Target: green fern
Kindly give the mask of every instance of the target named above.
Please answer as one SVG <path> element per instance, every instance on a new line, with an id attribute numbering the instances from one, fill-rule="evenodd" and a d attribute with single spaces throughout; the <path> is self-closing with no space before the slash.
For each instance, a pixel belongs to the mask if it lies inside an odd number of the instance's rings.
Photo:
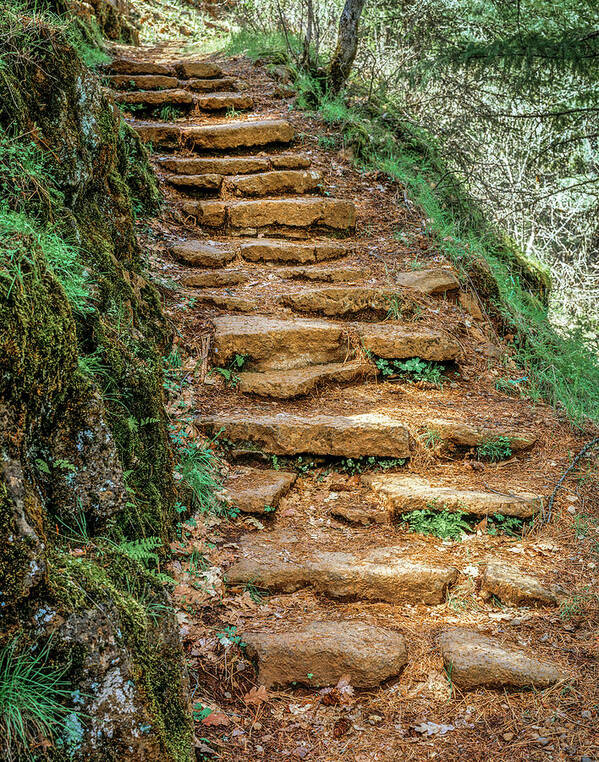
<path id="1" fill-rule="evenodd" d="M 147 568 L 150 562 L 158 563 L 159 557 L 155 550 L 163 545 L 161 538 L 153 536 L 127 541 L 123 541 L 115 546 L 117 550 L 124 553 L 130 558 Z"/>

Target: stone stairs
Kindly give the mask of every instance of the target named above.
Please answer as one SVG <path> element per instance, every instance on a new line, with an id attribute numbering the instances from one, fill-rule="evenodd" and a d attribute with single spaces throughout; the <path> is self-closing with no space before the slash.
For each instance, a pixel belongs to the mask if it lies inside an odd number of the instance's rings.
<path id="1" fill-rule="evenodd" d="M 166 256 L 179 267 L 181 283 L 198 305 L 194 309 L 212 326 L 208 356 L 213 368 L 230 368 L 234 382 L 218 384 L 212 372 L 198 388 L 197 430 L 222 442 L 230 454 L 230 471 L 221 499 L 242 513 L 260 515 L 265 527 L 238 540 L 237 560 L 226 571 L 228 584 L 242 588 L 249 583 L 286 597 L 305 590 L 316 596 L 312 610 L 305 604 L 291 624 L 280 621 L 265 630 L 242 633 L 258 671 L 258 681 L 268 687 L 335 685 L 342 675 L 351 674 L 352 685 L 370 689 L 400 675 L 410 658 L 410 644 L 391 626 L 376 626 L 349 615 L 348 601 L 389 605 L 389 615 L 407 604 L 428 608 L 443 606 L 452 587 L 462 578 L 462 568 L 441 556 L 434 561 L 414 539 L 391 544 L 390 528 L 403 514 L 418 510 L 459 511 L 481 517 L 496 515 L 528 519 L 542 508 L 543 497 L 519 484 L 479 489 L 457 469 L 451 479 L 428 475 L 432 458 L 460 462 L 490 440 L 509 445 L 509 456 L 535 448 L 536 435 L 517 425 L 485 422 L 483 414 L 453 403 L 444 407 L 433 387 L 401 394 L 383 381 L 376 359 L 394 361 L 417 358 L 459 369 L 464 350 L 458 336 L 439 316 L 439 305 L 458 301 L 461 285 L 451 268 L 433 262 L 429 268 L 385 274 L 364 253 L 355 232 L 360 212 L 353 200 L 328 196 L 322 175 L 306 152 L 295 147 L 296 129 L 285 119 L 249 113 L 226 120 L 209 112 L 226 108 L 251 109 L 253 101 L 233 79 L 211 62 L 185 61 L 161 64 L 120 59 L 112 63 L 110 82 L 118 102 L 149 107 L 174 104 L 195 108 L 186 121 L 129 120 L 143 141 L 152 145 L 157 172 L 164 184 L 170 209 L 181 219 L 166 246 Z M 457 626 L 438 632 L 437 647 L 456 687 L 544 688 L 564 678 L 564 671 L 519 649 Z M 279 516 L 279 504 L 301 505 L 307 481 L 294 467 L 297 457 L 332 465 L 340 459 L 369 463 L 373 470 L 343 482 L 341 491 L 322 487 L 309 507 L 312 524 L 332 521 L 345 538 L 337 548 L 332 534 Z M 556 605 L 556 594 L 534 577 L 488 557 L 480 583 L 488 595 L 517 604 Z M 435 447 L 427 451 L 422 434 L 426 432 Z M 241 357 L 241 368 L 230 364 Z"/>

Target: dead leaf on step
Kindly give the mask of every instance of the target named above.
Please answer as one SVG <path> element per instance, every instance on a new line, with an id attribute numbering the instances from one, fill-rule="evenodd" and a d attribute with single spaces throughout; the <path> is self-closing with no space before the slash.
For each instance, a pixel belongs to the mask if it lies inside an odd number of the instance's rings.
<path id="1" fill-rule="evenodd" d="M 351 704 L 354 700 L 354 690 L 350 683 L 351 675 L 343 675 L 334 688 L 325 688 L 320 691 L 321 701 L 325 706 L 329 706 L 341 704 Z"/>
<path id="2" fill-rule="evenodd" d="M 257 688 L 253 687 L 243 698 L 244 702 L 248 705 L 254 705 L 258 706 L 263 703 L 268 701 L 268 693 L 266 687 L 263 685 L 261 685 Z"/>
<path id="3" fill-rule="evenodd" d="M 224 726 L 228 725 L 230 721 L 228 717 L 222 712 L 216 711 L 217 712 L 212 712 L 201 721 L 201 724 L 205 726 Z"/>

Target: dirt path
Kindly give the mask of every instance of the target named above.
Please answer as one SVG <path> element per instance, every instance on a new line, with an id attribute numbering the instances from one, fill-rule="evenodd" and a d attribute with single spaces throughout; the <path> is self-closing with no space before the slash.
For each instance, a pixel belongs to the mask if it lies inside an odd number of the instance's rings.
<path id="1" fill-rule="evenodd" d="M 171 571 L 180 580 L 175 595 L 192 671 L 199 758 L 351 760 L 578 759 L 599 750 L 594 734 L 597 641 L 591 628 L 596 610 L 571 610 L 582 581 L 592 587 L 596 574 L 571 525 L 589 512 L 590 487 L 571 481 L 560 497 L 557 523 L 528 530 L 579 442 L 546 405 L 499 392 L 520 375 L 476 301 L 437 252 L 417 211 L 404 199 L 402 190 L 377 174 L 357 172 L 322 124 L 290 109 L 282 86 L 245 60 L 182 62 L 175 48 L 128 50 L 113 65 L 113 83 L 134 127 L 151 148 L 168 203 L 163 216 L 146 232 L 155 278 L 178 287 L 166 291 L 168 312 L 178 335 L 183 380 L 170 408 L 175 426 L 189 437 L 216 436 L 228 470 L 222 499 L 229 505 L 229 520 L 209 515 L 185 525 Z M 446 532 L 457 526 L 453 540 L 414 531 L 424 522 Z"/>

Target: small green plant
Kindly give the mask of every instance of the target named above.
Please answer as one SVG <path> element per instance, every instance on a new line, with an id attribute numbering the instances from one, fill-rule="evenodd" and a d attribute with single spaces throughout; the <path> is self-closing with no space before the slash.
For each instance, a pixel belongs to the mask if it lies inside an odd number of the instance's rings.
<path id="1" fill-rule="evenodd" d="M 402 520 L 408 523 L 409 532 L 432 535 L 444 539 L 460 540 L 463 533 L 471 530 L 470 524 L 464 518 L 465 514 L 461 511 L 437 510 L 434 505 L 429 504 L 429 508 L 413 511 L 403 515 Z"/>
<path id="2" fill-rule="evenodd" d="M 432 450 L 436 449 L 443 441 L 441 433 L 435 429 L 430 427 L 426 427 L 426 429 L 422 433 L 420 437 L 423 444 L 427 449 Z"/>
<path id="3" fill-rule="evenodd" d="M 331 150 L 338 147 L 338 138 L 334 136 L 323 135 L 319 135 L 318 140 L 318 145 L 322 148 Z"/>
<path id="4" fill-rule="evenodd" d="M 215 367 L 211 370 L 223 376 L 227 385 L 233 388 L 237 386 L 241 379 L 237 374 L 242 370 L 249 357 L 247 354 L 235 354 L 226 367 Z"/>
<path id="5" fill-rule="evenodd" d="M 161 121 L 166 122 L 174 121 L 181 116 L 181 111 L 177 107 L 170 105 L 165 105 L 161 107 L 158 113 L 158 116 Z"/>
<path id="6" fill-rule="evenodd" d="M 370 353 L 369 355 L 377 368 L 385 378 L 401 377 L 405 377 L 414 382 L 426 382 L 441 388 L 448 378 L 444 375 L 445 366 L 431 361 L 424 361 L 417 357 L 405 360 L 389 359 L 375 356 Z"/>
<path id="7" fill-rule="evenodd" d="M 400 320 L 404 312 L 405 308 L 403 301 L 399 295 L 392 295 L 386 299 L 387 305 L 387 312 L 386 319 L 391 320 Z"/>
<path id="8" fill-rule="evenodd" d="M 244 587 L 244 591 L 248 592 L 251 599 L 254 603 L 260 605 L 264 602 L 265 592 L 256 587 L 251 580 L 250 582 L 246 583 Z"/>
<path id="9" fill-rule="evenodd" d="M 204 705 L 198 702 L 193 705 L 193 718 L 195 722 L 201 722 L 211 715 L 214 711 L 209 707 Z"/>
<path id="10" fill-rule="evenodd" d="M 190 490 L 192 506 L 203 512 L 218 513 L 222 511 L 222 505 L 215 495 L 222 488 L 222 480 L 219 475 L 220 459 L 214 449 L 214 443 L 219 435 L 208 441 L 195 441 L 186 430 L 177 428 L 171 425 L 171 440 L 174 444 L 177 460 L 174 471 L 175 477 Z"/>
<path id="11" fill-rule="evenodd" d="M 237 634 L 237 626 L 229 625 L 224 627 L 222 632 L 218 632 L 216 636 L 220 643 L 226 646 L 230 644 L 237 645 L 242 648 L 246 645 L 243 641 L 241 636 Z"/>
<path id="12" fill-rule="evenodd" d="M 487 522 L 487 533 L 490 535 L 504 534 L 509 536 L 518 537 L 522 535 L 524 524 L 523 519 L 512 516 L 506 516 L 502 514 L 494 514 L 488 517 Z"/>
<path id="13" fill-rule="evenodd" d="M 69 684 L 64 678 L 69 666 L 48 667 L 49 643 L 45 647 L 27 648 L 20 637 L 16 636 L 0 650 L 0 733 L 5 759 L 21 758 L 33 759 L 29 751 L 32 744 L 54 737 L 69 715 L 79 716 L 79 712 L 64 705 L 72 693 Z"/>
<path id="14" fill-rule="evenodd" d="M 354 458 L 342 458 L 337 466 L 337 470 L 353 475 L 367 471 L 380 469 L 385 470 L 402 466 L 406 463 L 405 458 L 384 458 L 373 456 L 361 456 Z"/>
<path id="15" fill-rule="evenodd" d="M 478 459 L 495 462 L 509 458 L 512 454 L 511 442 L 508 436 L 493 436 L 485 439 L 477 446 L 476 450 Z"/>
<path id="16" fill-rule="evenodd" d="M 568 619 L 580 616 L 584 614 L 590 606 L 596 606 L 599 602 L 599 595 L 591 590 L 591 586 L 586 586 L 581 591 L 570 597 L 562 601 L 560 608 L 560 616 L 564 619 Z"/>

